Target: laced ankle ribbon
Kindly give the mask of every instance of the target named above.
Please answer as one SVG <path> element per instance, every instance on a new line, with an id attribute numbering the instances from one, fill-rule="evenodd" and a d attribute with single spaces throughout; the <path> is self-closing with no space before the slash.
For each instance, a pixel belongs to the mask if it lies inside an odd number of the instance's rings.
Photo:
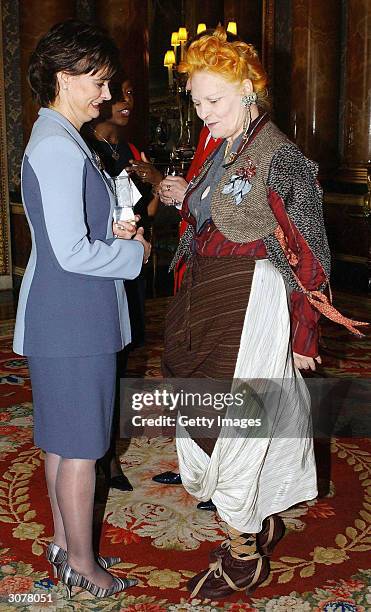
<path id="1" fill-rule="evenodd" d="M 304 287 L 299 279 L 292 270 L 295 280 L 306 296 L 308 300 L 318 311 L 329 319 L 344 326 L 352 333 L 360 337 L 365 336 L 354 326 L 368 326 L 370 323 L 353 320 L 341 314 L 331 303 L 332 299 L 330 294 L 330 299 L 320 291 L 309 291 Z M 274 234 L 283 250 L 290 264 L 294 265 L 298 263 L 298 258 L 288 247 L 283 230 L 279 225 L 275 230 Z"/>
<path id="2" fill-rule="evenodd" d="M 249 583 L 242 587 L 238 587 L 223 569 L 222 563 L 223 559 L 219 558 L 215 561 L 210 563 L 208 571 L 199 581 L 191 594 L 191 598 L 194 598 L 199 592 L 211 574 L 214 573 L 214 578 L 223 578 L 229 587 L 235 591 L 243 591 L 253 586 L 257 581 L 261 571 L 263 560 L 256 548 L 256 534 L 244 534 L 230 527 L 228 529 L 228 538 L 221 544 L 225 548 L 229 547 L 230 553 L 233 558 L 244 561 L 248 561 L 257 559 L 258 561 L 253 578 Z"/>
<path id="3" fill-rule="evenodd" d="M 231 527 L 228 527 L 228 539 L 230 543 L 230 553 L 232 557 L 238 559 L 243 560 L 249 558 L 254 558 L 252 557 L 256 552 L 256 534 L 242 533 L 238 531 Z"/>
<path id="4" fill-rule="evenodd" d="M 267 538 L 263 543 L 260 544 L 265 547 L 266 547 L 270 545 L 273 539 L 275 527 L 275 524 L 273 516 L 269 516 L 267 520 L 268 521 L 267 525 L 268 525 L 268 529 L 267 527 L 263 528 L 259 535 L 263 535 L 268 537 Z"/>
<path id="5" fill-rule="evenodd" d="M 269 516 L 266 520 L 267 521 L 261 532 L 258 534 L 260 538 L 259 542 L 261 546 L 269 546 L 273 540 L 275 529 L 275 522 L 273 516 Z M 231 555 L 234 556 L 232 550 L 238 551 L 234 545 L 233 548 L 231 544 L 232 540 L 229 536 L 221 543 L 220 548 L 231 551 Z M 262 536 L 266 538 L 265 541 L 261 541 Z"/>

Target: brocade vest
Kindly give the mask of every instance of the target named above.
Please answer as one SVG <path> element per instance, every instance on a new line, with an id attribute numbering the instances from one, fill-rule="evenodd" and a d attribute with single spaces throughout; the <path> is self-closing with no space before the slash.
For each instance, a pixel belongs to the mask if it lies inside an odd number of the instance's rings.
<path id="1" fill-rule="evenodd" d="M 277 226 L 277 221 L 268 203 L 268 193 L 267 180 L 272 158 L 281 146 L 291 142 L 272 122 L 268 121 L 255 136 L 251 143 L 247 142 L 242 151 L 234 161 L 228 164 L 221 180 L 214 188 L 211 203 L 212 218 L 216 227 L 230 241 L 240 243 L 251 242 L 265 237 L 273 233 Z M 236 204 L 234 196 L 230 193 L 226 194 L 222 191 L 238 170 L 247 166 L 254 167 L 255 175 L 248 179 L 252 186 L 250 191 L 244 195 L 240 204 Z M 198 177 L 193 180 L 190 192 L 202 182 L 207 183 L 207 174 L 213 162 L 212 158 L 205 165 Z"/>

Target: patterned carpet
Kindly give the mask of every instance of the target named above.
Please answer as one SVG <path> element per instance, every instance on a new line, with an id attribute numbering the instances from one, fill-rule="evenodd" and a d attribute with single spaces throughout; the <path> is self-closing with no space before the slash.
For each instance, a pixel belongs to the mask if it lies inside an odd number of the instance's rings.
<path id="1" fill-rule="evenodd" d="M 288 531 L 274 552 L 269 580 L 249 599 L 241 592 L 224 602 L 190 600 L 185 586 L 187 579 L 205 567 L 208 551 L 223 538 L 223 524 L 215 514 L 197 510 L 195 501 L 182 488 L 158 485 L 151 481 L 151 476 L 165 470 L 178 468 L 174 443 L 166 438 L 122 440 L 121 462 L 135 489 L 130 494 L 111 490 L 107 500 L 102 481 L 99 477 L 96 510 L 96 537 L 100 538 L 102 554 L 121 555 L 123 562 L 114 570 L 117 575 L 129 575 L 139 580 L 138 586 L 114 598 L 98 601 L 85 592 L 77 593 L 71 602 L 66 601 L 64 588 L 53 579 L 44 557 L 44 550 L 51 537 L 51 519 L 43 476 L 43 458 L 40 450 L 32 446 L 32 406 L 26 359 L 15 357 L 11 350 L 12 321 L 8 321 L 0 326 L 0 423 L 2 434 L 0 442 L 0 611 L 83 610 L 145 612 L 214 610 L 288 612 L 325 611 L 363 612 L 371 608 L 371 573 L 369 559 L 371 543 L 371 445 L 368 439 L 333 438 L 331 446 L 324 441 L 316 445 L 323 496 L 315 501 L 301 504 L 281 514 Z M 370 376 L 370 337 L 359 340 L 331 324 L 324 324 L 322 331 L 323 377 L 365 378 Z M 130 377 L 159 377 L 163 320 L 166 307 L 166 298 L 147 301 L 147 345 L 131 353 L 128 373 Z M 344 311 L 356 318 L 369 318 L 365 299 L 338 296 Z M 9 602 L 10 593 L 29 594 L 25 601 Z"/>

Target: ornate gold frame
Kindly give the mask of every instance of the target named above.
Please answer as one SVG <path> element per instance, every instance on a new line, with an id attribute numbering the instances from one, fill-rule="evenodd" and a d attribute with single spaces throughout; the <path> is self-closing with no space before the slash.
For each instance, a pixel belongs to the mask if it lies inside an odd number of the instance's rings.
<path id="1" fill-rule="evenodd" d="M 10 221 L 9 198 L 8 172 L 7 155 L 6 121 L 5 100 L 5 84 L 3 62 L 3 46 L 2 23 L 2 11 L 0 2 L 0 289 L 8 289 L 12 287 L 11 257 L 10 250 Z"/>
<path id="2" fill-rule="evenodd" d="M 272 84 L 273 80 L 274 58 L 274 30 L 275 8 L 275 0 L 263 0 L 262 15 L 262 62 L 268 74 L 269 80 Z"/>

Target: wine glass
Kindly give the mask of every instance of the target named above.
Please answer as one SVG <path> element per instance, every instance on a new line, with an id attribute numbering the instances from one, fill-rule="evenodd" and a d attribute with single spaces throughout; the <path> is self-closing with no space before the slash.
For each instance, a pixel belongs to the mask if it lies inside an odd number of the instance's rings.
<path id="1" fill-rule="evenodd" d="M 177 164 L 170 162 L 165 168 L 164 172 L 164 176 L 182 176 L 182 172 L 181 167 Z"/>

